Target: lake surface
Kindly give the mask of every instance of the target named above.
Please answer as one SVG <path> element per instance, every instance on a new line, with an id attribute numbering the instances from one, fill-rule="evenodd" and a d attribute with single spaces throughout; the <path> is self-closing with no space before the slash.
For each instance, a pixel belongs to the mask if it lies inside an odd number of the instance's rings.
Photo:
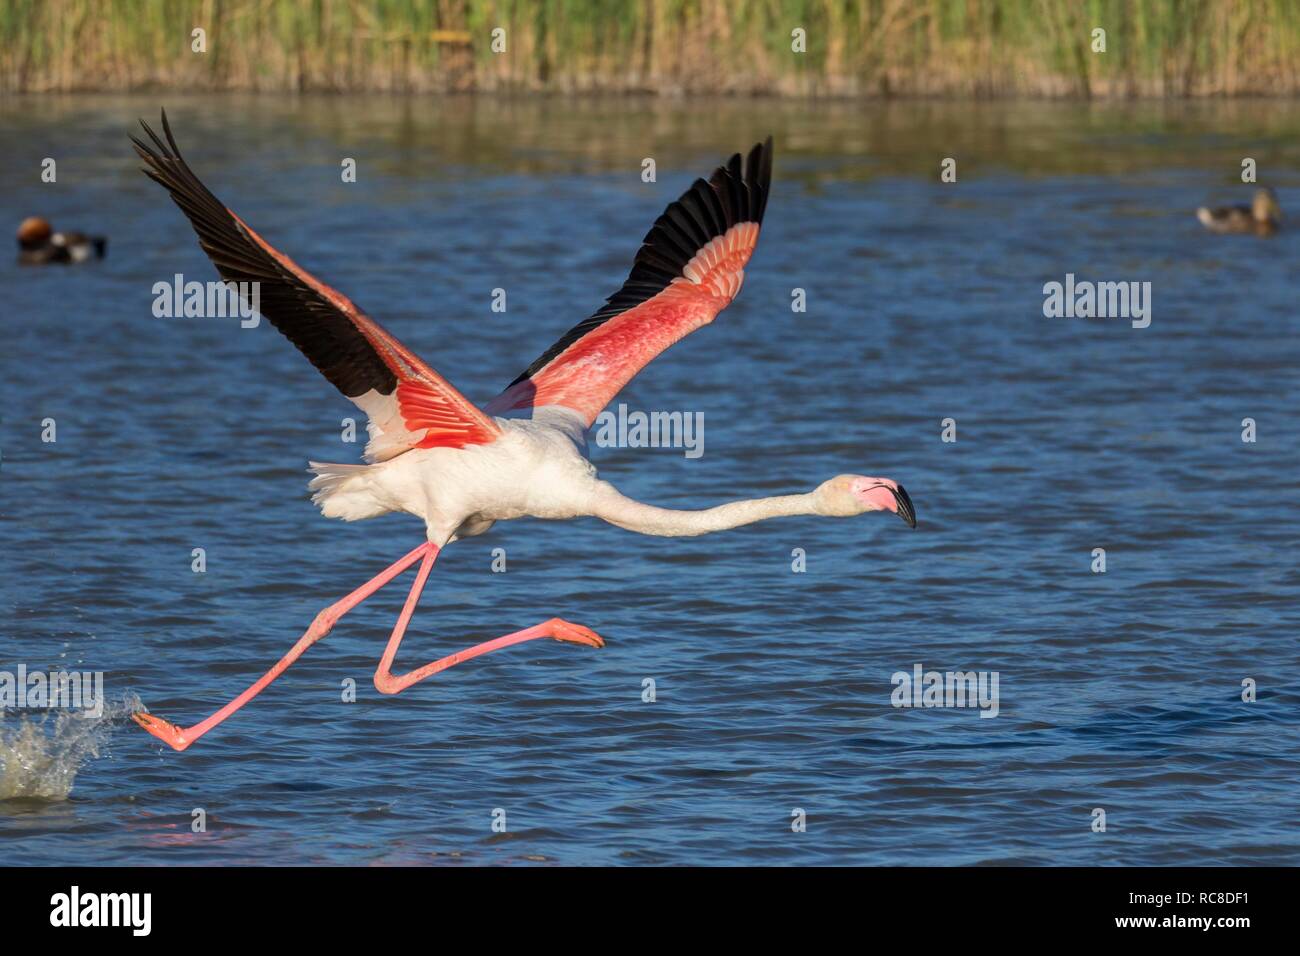
<path id="1" fill-rule="evenodd" d="M 1204 234 L 1195 207 L 1250 200 L 1237 172 L 1250 156 L 1286 211 L 1300 217 L 1300 108 L 1295 103 L 884 105 L 707 100 L 159 97 L 10 98 L 0 102 L 0 225 L 39 212 L 61 227 L 109 234 L 109 258 L 76 270 L 22 269 L 0 256 L 0 669 L 101 671 L 111 704 L 102 720 L 6 711 L 0 736 L 0 862 L 8 864 L 972 864 L 1300 864 L 1300 696 L 1296 266 L 1300 228 L 1267 240 Z M 422 524 L 401 515 L 352 524 L 323 520 L 308 500 L 306 460 L 359 461 L 361 445 L 341 442 L 342 419 L 359 416 L 267 322 L 153 317 L 154 282 L 216 277 L 181 213 L 137 168 L 126 133 L 166 105 L 183 152 L 211 189 L 282 250 L 348 294 L 476 401 L 485 401 L 622 282 L 638 242 L 665 204 L 731 152 L 773 133 L 777 173 L 761 241 L 736 304 L 648 367 L 619 398 L 633 410 L 703 413 L 704 455 L 663 448 L 592 448 L 600 473 L 630 495 L 674 508 L 806 490 L 841 471 L 891 476 L 908 487 L 921 523 L 913 532 L 892 516 L 781 519 L 699 539 L 646 539 L 597 522 L 515 521 L 446 549 L 397 661 L 407 667 L 559 614 L 604 635 L 603 651 L 540 640 L 466 663 L 392 698 L 376 693 L 370 678 L 406 591 L 397 583 L 354 611 L 261 697 L 182 755 L 163 748 L 126 717 L 137 696 L 154 712 L 189 726 L 237 694 L 292 645 L 318 611 L 421 542 Z M 1077 279 L 1150 282 L 1152 320 L 1045 318 L 1043 285 Z M 922 670 L 998 672 L 998 709 L 892 707 L 893 674 Z M 943 158 L 957 159 L 957 183 L 938 182 Z M 42 158 L 57 160 L 57 183 L 39 181 Z M 357 160 L 357 182 L 341 183 L 342 159 Z M 641 182 L 644 158 L 657 161 L 657 183 Z M 491 311 L 495 288 L 507 289 L 507 312 Z"/>

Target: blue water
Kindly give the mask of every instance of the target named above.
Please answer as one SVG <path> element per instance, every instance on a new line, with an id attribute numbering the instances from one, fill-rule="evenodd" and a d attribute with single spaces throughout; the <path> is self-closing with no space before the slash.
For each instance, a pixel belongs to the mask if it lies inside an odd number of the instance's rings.
<path id="1" fill-rule="evenodd" d="M 1293 105 L 939 107 L 671 102 L 67 97 L 1 103 L 0 224 L 34 213 L 111 238 L 107 261 L 74 270 L 25 270 L 0 257 L 0 666 L 103 671 L 110 716 L 81 726 L 9 710 L 0 723 L 0 765 L 18 797 L 0 801 L 0 860 L 6 863 L 1133 864 L 1300 862 L 1297 472 L 1297 228 L 1271 239 L 1208 237 L 1191 215 L 1196 205 L 1249 199 L 1234 173 L 1252 155 L 1286 211 L 1300 209 L 1300 111 Z M 600 473 L 629 495 L 674 508 L 806 490 L 840 471 L 892 476 L 908 487 L 921 523 L 915 532 L 893 517 L 789 518 L 691 540 L 643 538 L 597 522 L 514 521 L 446 549 L 399 655 L 403 669 L 557 614 L 600 632 L 603 651 L 540 640 L 464 664 L 392 698 L 369 683 L 406 588 L 396 584 L 352 613 L 256 701 L 182 755 L 163 748 L 125 718 L 131 698 L 186 726 L 208 715 L 266 670 L 324 607 L 420 542 L 421 523 L 398 515 L 350 525 L 322 519 L 308 501 L 306 460 L 358 461 L 361 446 L 340 443 L 341 419 L 358 415 L 269 325 L 152 316 L 153 282 L 216 277 L 179 211 L 136 168 L 125 133 L 165 102 L 185 155 L 215 193 L 288 254 L 346 292 L 470 396 L 484 402 L 621 282 L 637 242 L 664 204 L 729 152 L 773 132 L 777 175 L 764 233 L 738 302 L 656 361 L 619 396 L 632 409 L 703 412 L 706 451 L 595 448 Z M 1044 317 L 1042 285 L 1066 277 L 1151 282 L 1152 324 Z M 998 671 L 999 712 L 891 707 L 892 673 L 924 669 Z M 50 743 L 42 765 L 14 741 L 35 727 Z M 937 182 L 941 157 L 958 158 L 958 183 Z M 340 182 L 342 158 L 358 159 L 358 182 Z M 57 184 L 39 182 L 45 156 L 58 160 Z M 640 182 L 645 156 L 657 159 L 658 182 Z M 507 289 L 508 312 L 491 312 L 492 289 Z M 807 313 L 791 312 L 791 289 L 806 290 Z M 508 572 L 491 572 L 494 548 L 505 548 Z M 1241 441 L 1243 417 L 1256 420 L 1257 442 Z M 192 549 L 206 549 L 206 572 L 191 571 Z"/>

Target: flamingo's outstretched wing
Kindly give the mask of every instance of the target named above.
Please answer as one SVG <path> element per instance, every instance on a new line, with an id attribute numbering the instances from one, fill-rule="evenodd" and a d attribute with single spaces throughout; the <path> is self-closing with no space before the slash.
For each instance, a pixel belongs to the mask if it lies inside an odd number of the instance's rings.
<path id="1" fill-rule="evenodd" d="M 771 138 L 753 147 L 743 165 L 737 153 L 707 181 L 700 179 L 662 214 L 644 239 L 627 282 L 596 313 L 568 331 L 485 408 L 497 415 L 515 409 L 556 405 L 575 410 L 589 426 L 623 386 L 655 356 L 691 332 L 708 323 L 736 297 L 744 278 L 743 269 L 755 248 L 770 188 L 773 143 Z"/>
<path id="2" fill-rule="evenodd" d="M 200 181 L 181 156 L 164 113 L 162 119 L 165 142 L 142 122 L 152 145 L 131 137 L 145 165 L 141 170 L 166 188 L 190 221 L 202 247 L 227 282 L 258 284 L 260 314 L 286 336 L 332 384 L 369 415 L 371 438 L 365 453 L 368 460 L 387 460 L 413 447 L 459 447 L 492 442 L 500 433 L 500 427 L 346 297 L 315 278 L 264 240 L 236 214 L 225 207 Z"/>

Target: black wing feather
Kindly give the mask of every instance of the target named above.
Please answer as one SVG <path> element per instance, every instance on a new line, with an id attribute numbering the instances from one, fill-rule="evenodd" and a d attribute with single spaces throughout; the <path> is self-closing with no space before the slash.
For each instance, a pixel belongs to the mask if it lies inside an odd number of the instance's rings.
<path id="1" fill-rule="evenodd" d="M 512 386 L 531 377 L 578 340 L 611 319 L 654 297 L 666 288 L 703 246 L 739 223 L 752 222 L 761 224 L 770 188 L 772 161 L 772 138 L 752 147 L 743 165 L 739 153 L 732 156 L 725 165 L 717 168 L 707 182 L 700 178 L 660 216 L 644 238 L 627 281 L 598 311 L 572 328 L 513 381 Z"/>
<path id="2" fill-rule="evenodd" d="M 193 225 L 201 246 L 227 282 L 259 282 L 259 312 L 294 344 L 331 383 L 351 399 L 372 389 L 390 395 L 396 386 L 396 376 L 358 328 L 328 298 L 282 264 L 251 237 L 227 208 L 208 190 L 186 164 L 176 144 L 164 111 L 161 120 L 166 143 L 146 123 L 140 122 L 153 145 L 131 136 L 135 149 L 145 164 L 141 171 L 168 190 L 172 198 Z"/>

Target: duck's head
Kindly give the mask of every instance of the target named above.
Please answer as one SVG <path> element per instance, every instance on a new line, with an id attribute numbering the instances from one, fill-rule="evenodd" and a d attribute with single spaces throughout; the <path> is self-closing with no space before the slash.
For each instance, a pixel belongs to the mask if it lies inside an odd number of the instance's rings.
<path id="1" fill-rule="evenodd" d="M 1252 204 L 1252 216 L 1258 222 L 1276 222 L 1281 220 L 1281 214 L 1280 207 L 1272 190 L 1267 188 L 1259 188 L 1254 194 Z"/>
<path id="2" fill-rule="evenodd" d="M 19 227 L 17 234 L 17 241 L 22 249 L 34 249 L 45 245 L 50 241 L 53 231 L 50 223 L 42 217 L 30 217 L 23 220 Z"/>

